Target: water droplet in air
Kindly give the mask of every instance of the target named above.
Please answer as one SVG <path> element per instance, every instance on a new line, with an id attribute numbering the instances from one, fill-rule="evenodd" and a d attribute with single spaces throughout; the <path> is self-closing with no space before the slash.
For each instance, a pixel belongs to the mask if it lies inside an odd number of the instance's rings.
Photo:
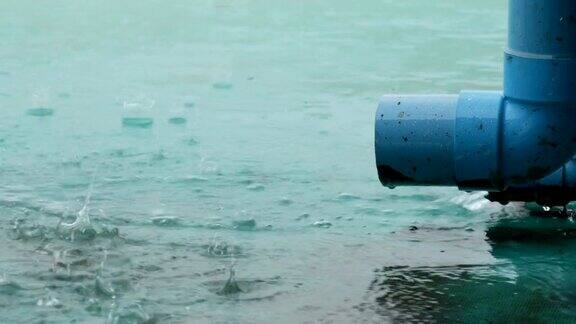
<path id="1" fill-rule="evenodd" d="M 321 220 L 313 223 L 313 226 L 323 228 L 328 228 L 332 226 L 332 223 L 328 221 L 322 220 Z"/>

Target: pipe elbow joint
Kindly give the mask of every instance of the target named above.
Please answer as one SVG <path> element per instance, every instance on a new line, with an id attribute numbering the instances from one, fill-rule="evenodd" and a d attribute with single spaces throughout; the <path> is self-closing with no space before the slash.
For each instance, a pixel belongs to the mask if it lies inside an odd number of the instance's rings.
<path id="1" fill-rule="evenodd" d="M 554 172 L 571 159 L 576 151 L 576 130 L 572 125 L 576 117 L 576 108 L 569 102 L 545 102 L 520 100 L 504 96 L 497 92 L 462 92 L 460 96 L 455 123 L 456 132 L 455 141 L 455 177 L 457 185 L 463 190 L 477 190 L 500 191 L 511 185 L 521 184 L 540 179 Z"/>
<path id="2" fill-rule="evenodd" d="M 565 206 L 576 197 L 576 160 L 573 158 L 560 168 L 551 174 L 539 180 L 519 185 L 514 185 L 507 188 L 502 191 L 489 192 L 486 197 L 489 200 L 503 204 L 506 204 L 512 201 L 535 202 L 541 205 L 548 206 Z"/>

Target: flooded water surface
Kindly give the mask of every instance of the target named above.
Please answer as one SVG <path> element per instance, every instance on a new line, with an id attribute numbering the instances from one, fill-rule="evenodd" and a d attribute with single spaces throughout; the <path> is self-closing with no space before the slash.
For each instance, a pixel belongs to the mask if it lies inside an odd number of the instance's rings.
<path id="1" fill-rule="evenodd" d="M 576 317 L 575 226 L 570 219 L 543 218 L 520 206 L 501 206 L 488 203 L 481 194 L 464 194 L 452 188 L 384 188 L 378 182 L 373 149 L 373 119 L 379 96 L 385 93 L 454 93 L 462 89 L 500 89 L 502 52 L 505 42 L 505 1 L 342 1 L 216 0 L 182 1 L 4 1 L 0 5 L 0 322 L 190 323 L 316 322 L 487 322 L 574 321 Z"/>

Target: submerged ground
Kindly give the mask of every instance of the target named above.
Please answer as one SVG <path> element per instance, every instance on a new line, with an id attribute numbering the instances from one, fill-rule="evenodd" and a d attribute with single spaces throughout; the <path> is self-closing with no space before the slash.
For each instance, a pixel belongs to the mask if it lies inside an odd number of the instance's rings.
<path id="1" fill-rule="evenodd" d="M 282 322 L 493 321 L 575 321 L 576 245 L 572 240 L 571 220 L 542 219 L 517 206 L 502 207 L 487 203 L 481 196 L 443 188 L 384 188 L 378 183 L 373 154 L 373 115 L 381 93 L 453 93 L 461 89 L 499 89 L 502 51 L 505 40 L 505 1 L 279 1 L 250 0 L 176 1 L 5 1 L 0 2 L 0 299 L 0 322 Z"/>

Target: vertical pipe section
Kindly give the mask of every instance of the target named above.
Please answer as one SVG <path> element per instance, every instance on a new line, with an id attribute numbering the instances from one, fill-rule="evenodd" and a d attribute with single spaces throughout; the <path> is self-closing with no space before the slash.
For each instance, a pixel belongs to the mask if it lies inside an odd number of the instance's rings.
<path id="1" fill-rule="evenodd" d="M 526 101 L 541 102 L 563 102 L 576 101 L 576 0 L 509 0 L 508 47 L 505 51 L 504 74 L 504 95 L 509 98 Z"/>
<path id="2" fill-rule="evenodd" d="M 573 125 L 576 119 L 576 0 L 509 0 L 508 46 L 505 51 L 504 70 L 504 90 L 506 117 L 503 144 L 503 174 L 513 186 L 531 180 L 536 180 L 551 174 L 558 174 L 560 169 L 573 169 L 572 162 L 565 163 L 571 159 L 576 150 L 576 136 Z"/>

